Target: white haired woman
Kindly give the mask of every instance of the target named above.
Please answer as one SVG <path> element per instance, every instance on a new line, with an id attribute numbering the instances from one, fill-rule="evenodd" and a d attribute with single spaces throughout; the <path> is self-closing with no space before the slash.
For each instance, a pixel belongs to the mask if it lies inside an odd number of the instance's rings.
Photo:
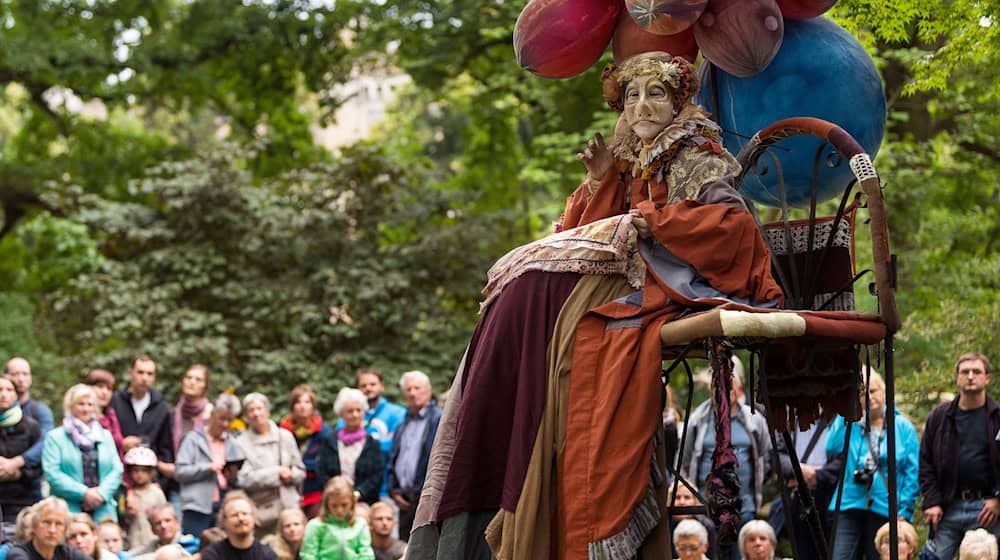
<path id="1" fill-rule="evenodd" d="M 299 449 L 292 434 L 279 428 L 270 418 L 271 404 L 268 398 L 262 394 L 254 392 L 243 398 L 243 406 L 249 429 L 241 433 L 236 439 L 245 456 L 245 461 L 239 472 L 240 485 L 256 505 L 256 532 L 258 539 L 277 530 L 280 511 L 285 508 L 298 507 L 301 499 L 301 486 L 305 478 L 305 470 Z"/>
<path id="2" fill-rule="evenodd" d="M 335 476 L 343 476 L 352 482 L 362 501 L 369 504 L 378 501 L 380 489 L 385 470 L 384 456 L 381 452 L 379 443 L 366 430 L 363 424 L 365 410 L 368 406 L 367 398 L 361 391 L 353 388 L 344 388 L 339 393 L 334 405 L 334 411 L 344 422 L 344 426 L 335 432 L 335 436 L 326 439 L 320 451 L 317 472 L 317 480 L 325 485 L 326 481 Z"/>
<path id="3" fill-rule="evenodd" d="M 980 528 L 965 533 L 960 545 L 958 555 L 959 560 L 998 560 L 998 546 L 997 539 L 987 530 Z"/>
<path id="4" fill-rule="evenodd" d="M 674 528 L 672 533 L 674 546 L 678 556 L 677 560 L 707 560 L 706 552 L 709 546 L 707 530 L 701 523 L 693 519 L 684 519 Z"/>
<path id="5" fill-rule="evenodd" d="M 739 533 L 738 544 L 741 560 L 779 560 L 775 555 L 777 540 L 774 530 L 767 522 L 760 520 L 751 520 L 744 525 Z"/>
<path id="6" fill-rule="evenodd" d="M 111 433 L 100 425 L 97 418 L 97 397 L 92 387 L 85 384 L 77 384 L 70 388 L 64 396 L 64 417 L 62 425 L 48 433 L 45 438 L 42 457 L 43 472 L 50 486 L 50 494 L 66 500 L 69 510 L 74 513 L 85 512 L 100 520 L 107 517 L 117 520 L 116 504 L 114 497 L 122 481 L 123 467 Z"/>

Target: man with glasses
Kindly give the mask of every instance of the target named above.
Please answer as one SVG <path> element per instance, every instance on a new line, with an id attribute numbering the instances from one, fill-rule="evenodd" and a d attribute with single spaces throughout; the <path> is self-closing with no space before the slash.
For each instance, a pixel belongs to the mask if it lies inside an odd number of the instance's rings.
<path id="1" fill-rule="evenodd" d="M 930 531 L 927 547 L 939 560 L 952 560 L 965 531 L 982 527 L 1000 536 L 1000 439 L 1000 405 L 988 396 L 986 391 L 990 378 L 990 360 L 982 353 L 965 353 L 958 358 L 955 368 L 959 394 L 957 398 L 934 409 L 928 418 L 920 448 L 919 482 L 923 499 L 924 516 Z"/>

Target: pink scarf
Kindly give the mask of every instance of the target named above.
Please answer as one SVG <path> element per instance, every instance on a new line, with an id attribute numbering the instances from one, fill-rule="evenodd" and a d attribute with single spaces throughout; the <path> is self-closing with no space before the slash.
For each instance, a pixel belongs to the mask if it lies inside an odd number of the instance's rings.
<path id="1" fill-rule="evenodd" d="M 185 418 L 191 419 L 194 431 L 202 430 L 204 423 L 202 415 L 208 402 L 204 397 L 194 400 L 189 400 L 182 394 L 175 408 L 173 418 L 173 440 L 175 453 L 178 451 L 182 435 L 182 420 Z"/>
<path id="2" fill-rule="evenodd" d="M 338 440 L 348 446 L 352 445 L 364 439 L 367 435 L 367 433 L 363 426 L 356 431 L 350 433 L 346 429 L 341 429 L 337 431 L 337 436 Z"/>

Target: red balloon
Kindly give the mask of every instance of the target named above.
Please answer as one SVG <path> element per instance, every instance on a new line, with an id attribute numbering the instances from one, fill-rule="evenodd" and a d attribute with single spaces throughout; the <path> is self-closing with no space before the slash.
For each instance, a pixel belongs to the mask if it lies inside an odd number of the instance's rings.
<path id="1" fill-rule="evenodd" d="M 607 0 L 531 0 L 521 13 L 515 25 L 513 41 L 518 64 L 523 68 L 546 78 L 568 78 L 583 72 L 595 63 L 607 47 L 611 39 L 621 4 Z"/>
<path id="2" fill-rule="evenodd" d="M 693 32 L 690 28 L 674 35 L 658 35 L 643 30 L 628 13 L 622 12 L 619 16 L 612 43 L 612 47 L 615 63 L 620 63 L 626 59 L 637 54 L 656 51 L 662 51 L 677 56 L 681 56 L 694 64 L 698 53 L 698 48 Z"/>
<path id="3" fill-rule="evenodd" d="M 814 18 L 826 12 L 835 4 L 837 0 L 776 0 L 783 16 L 790 19 L 801 20 Z"/>
<path id="4" fill-rule="evenodd" d="M 704 57 L 711 62 L 728 73 L 738 77 L 750 77 L 765 69 L 777 53 L 781 45 L 784 27 L 782 15 L 775 0 L 709 0 L 707 8 L 694 26 L 694 35 Z"/>
<path id="5" fill-rule="evenodd" d="M 705 9 L 708 0 L 626 0 L 626 6 L 630 14 L 639 27 L 650 33 L 662 35 L 673 35 L 681 32 L 691 27 Z"/>

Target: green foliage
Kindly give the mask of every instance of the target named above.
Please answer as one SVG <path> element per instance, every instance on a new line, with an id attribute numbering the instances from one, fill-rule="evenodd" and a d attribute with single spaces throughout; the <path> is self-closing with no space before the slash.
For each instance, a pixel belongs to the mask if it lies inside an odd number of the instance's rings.
<path id="1" fill-rule="evenodd" d="M 133 356 L 143 351 L 156 357 L 169 389 L 189 363 L 208 364 L 219 387 L 236 386 L 241 393 L 259 389 L 281 403 L 291 386 L 308 380 L 316 389 L 327 411 L 337 389 L 351 382 L 356 368 L 372 364 L 384 368 L 391 378 L 408 369 L 421 368 L 440 378 L 450 376 L 474 321 L 478 286 L 490 259 L 466 249 L 465 237 L 481 234 L 485 218 L 451 218 L 454 196 L 422 190 L 423 169 L 397 165 L 383 150 L 366 144 L 345 151 L 335 163 L 316 165 L 256 184 L 243 165 L 254 156 L 235 148 L 213 151 L 190 161 L 159 165 L 133 187 L 148 204 L 122 203 L 87 195 L 81 198 L 78 218 L 94 230 L 105 258 L 94 270 L 80 275 L 50 301 L 54 311 L 72 318 L 59 326 L 58 337 L 75 368 L 103 367 L 124 372 Z"/>

